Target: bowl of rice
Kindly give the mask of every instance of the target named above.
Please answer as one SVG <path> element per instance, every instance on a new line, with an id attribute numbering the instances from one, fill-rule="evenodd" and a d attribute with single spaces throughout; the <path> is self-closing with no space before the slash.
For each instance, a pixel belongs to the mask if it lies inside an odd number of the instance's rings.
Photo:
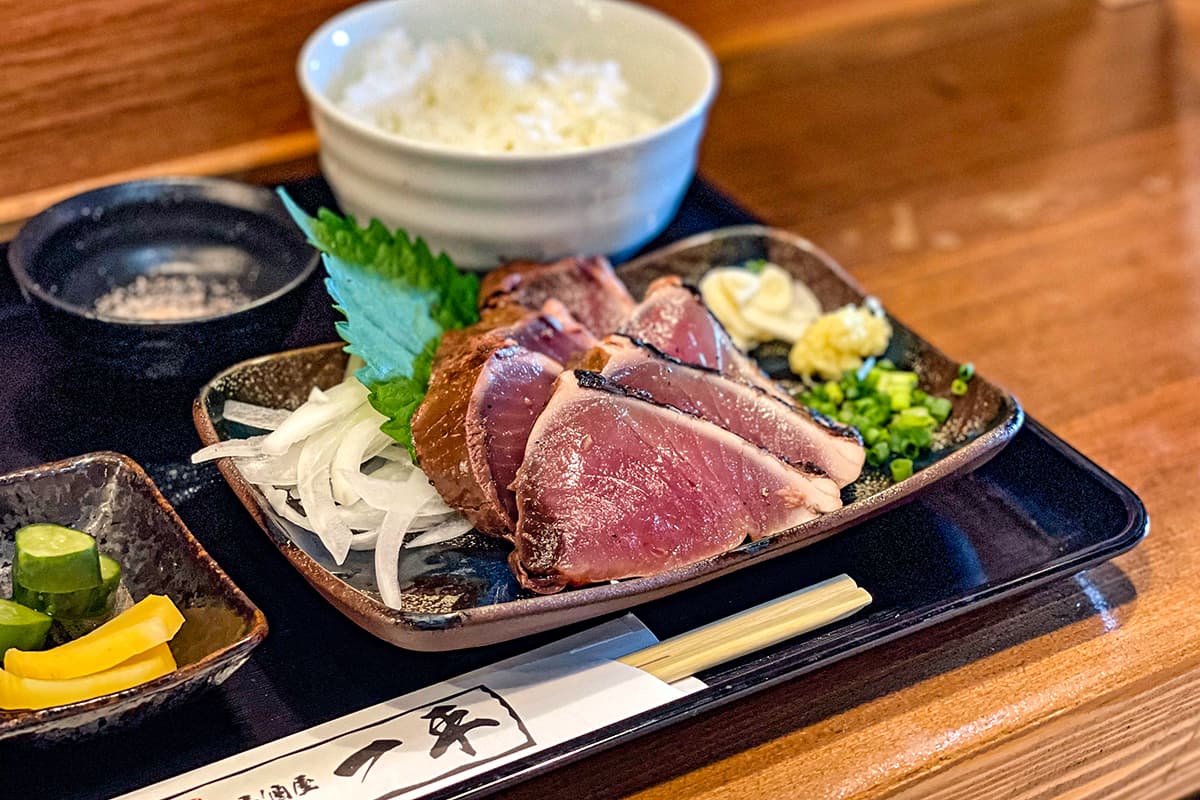
<path id="1" fill-rule="evenodd" d="M 343 210 L 365 222 L 371 218 L 421 237 L 462 266 L 483 269 L 514 259 L 548 260 L 571 254 L 604 253 L 619 259 L 630 254 L 663 229 L 672 218 L 695 171 L 698 148 L 719 78 L 713 55 L 697 36 L 660 12 L 617 0 L 383 0 L 355 7 L 329 20 L 308 39 L 299 56 L 298 73 L 320 141 L 319 163 Z"/>

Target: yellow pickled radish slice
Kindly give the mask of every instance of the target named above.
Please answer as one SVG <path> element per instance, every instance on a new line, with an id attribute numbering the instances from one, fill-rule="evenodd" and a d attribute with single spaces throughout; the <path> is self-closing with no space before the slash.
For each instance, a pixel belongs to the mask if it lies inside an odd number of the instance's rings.
<path id="1" fill-rule="evenodd" d="M 784 315 L 791 306 L 793 301 L 793 281 L 791 275 L 777 265 L 768 264 L 758 277 L 758 289 L 748 300 L 747 307 L 757 309 L 764 312 Z"/>
<path id="2" fill-rule="evenodd" d="M 169 598 L 161 595 L 150 595 L 95 630 L 66 644 L 44 651 L 8 650 L 4 658 L 4 669 L 16 676 L 46 680 L 63 680 L 86 676 L 108 669 L 171 639 L 183 624 L 184 618 Z"/>
<path id="3" fill-rule="evenodd" d="M 20 676 L 0 669 L 0 709 L 40 709 L 87 700 L 123 690 L 149 681 L 176 669 L 176 663 L 168 646 L 163 642 L 108 669 L 86 676 L 62 680 L 47 680 Z"/>

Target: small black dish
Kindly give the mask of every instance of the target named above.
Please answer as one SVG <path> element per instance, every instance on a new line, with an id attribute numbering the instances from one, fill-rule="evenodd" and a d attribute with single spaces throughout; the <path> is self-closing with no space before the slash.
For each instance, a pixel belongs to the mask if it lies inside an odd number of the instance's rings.
<path id="1" fill-rule="evenodd" d="M 90 366 L 120 377 L 148 380 L 207 377 L 228 363 L 277 349 L 296 320 L 305 292 L 299 291 L 317 269 L 318 257 L 270 190 L 226 180 L 203 178 L 165 178 L 116 184 L 78 195 L 56 204 L 27 222 L 8 248 L 8 261 L 25 298 L 36 307 L 47 328 L 69 354 Z M 178 290 L 166 307 L 147 308 L 146 291 L 162 291 L 165 287 Z M 126 303 L 139 291 L 140 309 L 115 309 L 113 304 Z"/>
<path id="2" fill-rule="evenodd" d="M 100 549 L 121 563 L 121 583 L 135 601 L 152 594 L 166 595 L 178 606 L 186 621 L 169 645 L 179 668 L 144 684 L 86 700 L 37 710 L 0 710 L 0 742 L 21 738 L 37 746 L 73 739 L 116 726 L 134 727 L 156 712 L 176 706 L 206 687 L 219 685 L 248 660 L 251 652 L 268 634 L 264 614 L 239 589 L 198 542 L 142 468 L 127 457 L 113 452 L 97 452 L 0 475 L 0 589 L 7 598 L 11 592 L 15 530 L 32 522 L 50 522 L 84 530 L 96 536 Z M 56 796 L 52 791 L 38 796 Z"/>

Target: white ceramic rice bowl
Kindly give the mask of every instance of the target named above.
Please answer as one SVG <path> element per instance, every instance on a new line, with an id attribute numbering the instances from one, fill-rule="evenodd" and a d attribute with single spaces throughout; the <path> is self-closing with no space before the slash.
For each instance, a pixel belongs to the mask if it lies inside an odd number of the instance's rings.
<path id="1" fill-rule="evenodd" d="M 485 269 L 512 259 L 548 260 L 571 254 L 605 253 L 621 259 L 657 235 L 672 218 L 695 171 L 698 147 L 718 81 L 717 66 L 709 50 L 694 34 L 658 12 L 618 0 L 381 0 L 352 8 L 326 22 L 303 46 L 298 65 L 300 84 L 307 97 L 320 142 L 320 165 L 343 209 L 364 221 L 372 217 L 426 239 L 434 250 L 445 250 L 460 266 Z M 396 136 L 350 116 L 330 100 L 356 47 L 395 27 L 404 27 L 415 40 L 462 38 L 478 31 L 490 47 L 534 53 L 567 51 L 575 58 L 618 61 L 626 83 L 649 99 L 666 122 L 653 132 L 619 143 L 557 154 L 476 153 Z"/>

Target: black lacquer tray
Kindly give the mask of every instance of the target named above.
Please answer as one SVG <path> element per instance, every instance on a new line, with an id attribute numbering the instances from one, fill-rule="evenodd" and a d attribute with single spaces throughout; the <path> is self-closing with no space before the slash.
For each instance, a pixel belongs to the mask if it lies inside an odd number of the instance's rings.
<path id="1" fill-rule="evenodd" d="M 356 627 L 316 594 L 267 541 L 212 466 L 188 466 L 187 456 L 197 445 L 189 407 L 199 385 L 116 385 L 73 364 L 52 346 L 6 273 L 0 276 L 0 365 L 0 472 L 101 448 L 119 450 L 142 462 L 199 540 L 272 621 L 271 633 L 243 669 L 217 689 L 133 728 L 100 733 L 69 745 L 0 745 L 6 795 L 82 800 L 117 795 L 551 641 L 579 627 L 476 649 L 444 653 L 417 653 L 397 649 Z M 1029 419 L 1004 450 L 976 472 L 938 484 L 920 499 L 801 550 L 632 609 L 660 637 L 671 636 L 844 571 L 873 593 L 875 601 L 864 613 L 830 627 L 700 675 L 711 687 L 656 710 L 451 787 L 442 797 L 477 797 L 516 782 L 986 604 L 1103 562 L 1135 545 L 1149 528 L 1145 508 L 1131 491 L 1036 422 Z M 753 220 L 701 182 L 693 187 L 676 222 L 654 247 L 692 233 Z M 332 318 L 323 289 L 313 281 L 302 320 L 285 346 L 296 347 L 332 339 Z M 322 182 L 310 181 L 295 187 L 294 195 L 309 208 L 332 202 Z"/>

